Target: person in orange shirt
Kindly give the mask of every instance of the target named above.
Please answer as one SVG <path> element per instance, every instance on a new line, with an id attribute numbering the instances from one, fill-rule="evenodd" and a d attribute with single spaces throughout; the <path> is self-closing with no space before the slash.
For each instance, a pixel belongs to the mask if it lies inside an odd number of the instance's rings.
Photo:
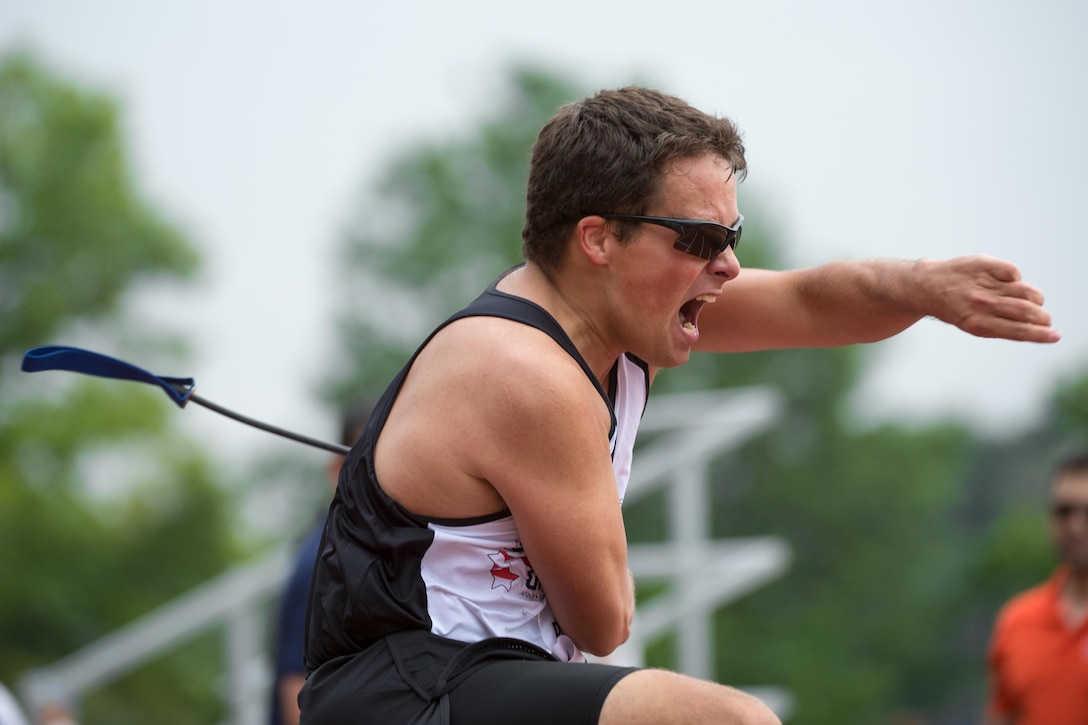
<path id="1" fill-rule="evenodd" d="M 1016 596 L 1003 607 L 996 620 L 989 656 L 992 690 L 984 721 L 988 725 L 1088 725 L 1088 451 L 1066 459 L 1058 466 L 1051 490 L 1051 533 L 1061 564 L 1049 580 Z"/>

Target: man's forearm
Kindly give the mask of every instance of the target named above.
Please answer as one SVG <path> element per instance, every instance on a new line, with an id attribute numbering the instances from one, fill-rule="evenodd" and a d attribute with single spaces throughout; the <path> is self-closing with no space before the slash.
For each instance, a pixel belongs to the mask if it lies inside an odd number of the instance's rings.
<path id="1" fill-rule="evenodd" d="M 1034 287 L 1021 280 L 1019 270 L 1009 262 L 979 255 L 944 260 L 872 260 L 826 264 L 801 273 L 799 292 L 812 315 L 820 335 L 839 344 L 881 340 L 901 332 L 922 317 L 931 316 L 977 336 L 1039 342 L 1056 342 L 1061 335 L 1050 326 L 1050 316 L 1043 307 L 1043 295 Z"/>
<path id="2" fill-rule="evenodd" d="M 902 332 L 928 313 L 926 300 L 932 293 L 927 290 L 924 273 L 916 269 L 921 262 L 876 259 L 870 260 L 828 263 L 798 273 L 797 290 L 799 305 L 808 317 L 813 339 L 821 346 L 828 346 L 872 342 L 885 339 Z"/>

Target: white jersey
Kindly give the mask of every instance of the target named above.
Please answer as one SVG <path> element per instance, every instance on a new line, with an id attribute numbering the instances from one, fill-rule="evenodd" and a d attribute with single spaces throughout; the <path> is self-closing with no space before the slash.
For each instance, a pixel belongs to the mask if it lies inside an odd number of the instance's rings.
<path id="1" fill-rule="evenodd" d="M 569 639 L 562 635 L 529 559 L 525 556 L 513 518 L 508 515 L 497 520 L 463 525 L 428 524 L 435 537 L 423 557 L 420 572 L 425 583 L 432 633 L 461 641 L 472 642 L 491 637 L 511 637 L 537 644 L 561 661 L 585 659 Z M 615 404 L 616 427 L 611 441 L 618 496 L 622 502 L 629 477 L 634 435 L 645 404 L 646 377 L 644 370 L 625 356 L 620 362 L 618 397 Z"/>

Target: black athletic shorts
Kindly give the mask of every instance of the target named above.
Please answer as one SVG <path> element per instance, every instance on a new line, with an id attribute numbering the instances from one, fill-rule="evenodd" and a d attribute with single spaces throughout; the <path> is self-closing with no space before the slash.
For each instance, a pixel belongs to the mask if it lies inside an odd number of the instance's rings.
<path id="1" fill-rule="evenodd" d="M 329 661 L 311 673 L 299 697 L 303 725 L 338 725 L 342 723 L 387 725 L 596 725 L 607 694 L 621 678 L 638 668 L 581 663 L 562 663 L 532 644 L 510 639 L 493 639 L 469 645 L 419 631 L 391 635 L 361 653 Z"/>

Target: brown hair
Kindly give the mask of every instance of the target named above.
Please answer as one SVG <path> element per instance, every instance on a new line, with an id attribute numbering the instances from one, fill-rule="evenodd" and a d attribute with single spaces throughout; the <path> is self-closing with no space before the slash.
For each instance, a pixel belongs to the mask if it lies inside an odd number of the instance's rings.
<path id="1" fill-rule="evenodd" d="M 704 113 L 676 97 L 638 86 L 602 91 L 589 98 L 563 106 L 543 128 L 533 148 L 527 190 L 526 221 L 523 230 L 523 255 L 549 274 L 558 267 L 574 225 L 586 215 L 605 212 L 644 214 L 660 192 L 665 165 L 675 159 L 713 154 L 727 161 L 740 179 L 747 168 L 740 134 L 731 120 Z"/>
<path id="2" fill-rule="evenodd" d="M 1064 458 L 1055 466 L 1054 473 L 1055 479 L 1065 475 L 1079 475 L 1088 474 L 1088 451 L 1081 451 L 1069 455 Z"/>

